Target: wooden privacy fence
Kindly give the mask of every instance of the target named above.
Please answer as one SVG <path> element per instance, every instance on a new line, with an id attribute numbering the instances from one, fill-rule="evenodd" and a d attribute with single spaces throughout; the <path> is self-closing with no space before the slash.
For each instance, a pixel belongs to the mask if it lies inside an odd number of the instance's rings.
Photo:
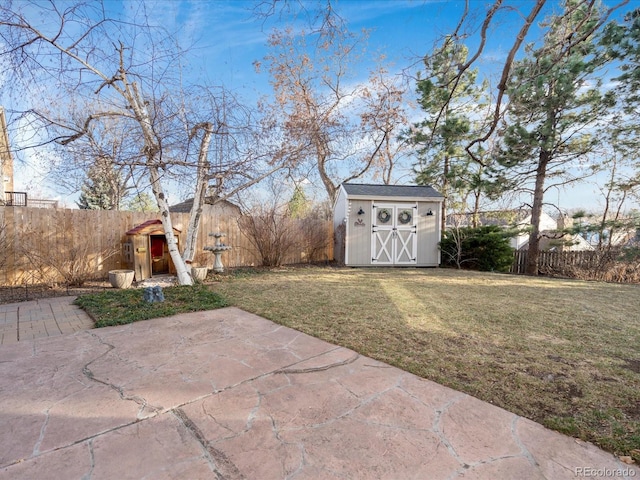
<path id="1" fill-rule="evenodd" d="M 38 283 L 43 277 L 42 264 L 52 265 L 56 263 L 87 262 L 94 273 L 91 278 L 106 278 L 109 270 L 124 268 L 123 246 L 126 241 L 126 232 L 148 220 L 160 218 L 157 213 L 96 210 L 51 209 L 20 207 L 0 207 L 0 285 L 10 285 Z M 225 267 L 260 266 L 260 258 L 256 250 L 238 224 L 238 216 L 210 215 L 202 218 L 195 252 L 202 252 L 204 246 L 213 245 L 215 239 L 208 234 L 218 232 L 225 233 L 224 243 L 232 246 L 231 250 L 224 253 L 222 257 Z M 326 226 L 327 241 L 324 248 L 306 252 L 304 239 L 300 237 L 299 246 L 288 250 L 284 263 L 289 264 L 333 260 L 333 242 L 332 223 L 325 220 L 317 220 Z M 189 213 L 171 213 L 174 227 L 182 231 L 181 244 L 185 241 Z M 49 276 L 56 277 L 56 272 L 47 266 Z M 213 255 L 209 254 L 209 267 L 213 262 Z M 65 281 L 60 277 L 56 281 Z"/>
<path id="2" fill-rule="evenodd" d="M 598 267 L 601 260 L 601 255 L 594 251 L 570 251 L 566 252 L 542 251 L 539 253 L 538 270 L 543 271 L 548 270 L 557 271 L 572 267 L 583 269 L 590 269 Z M 510 272 L 518 274 L 524 274 L 526 270 L 527 254 L 526 250 L 519 250 L 514 252 L 514 260 Z"/>

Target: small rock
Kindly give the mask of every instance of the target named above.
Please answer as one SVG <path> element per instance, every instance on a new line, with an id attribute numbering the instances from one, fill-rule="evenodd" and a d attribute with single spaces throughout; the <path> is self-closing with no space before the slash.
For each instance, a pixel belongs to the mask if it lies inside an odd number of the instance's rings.
<path id="1" fill-rule="evenodd" d="M 160 286 L 156 286 L 152 287 L 147 287 L 144 289 L 143 298 L 146 302 L 150 303 L 163 302 L 165 299 L 164 295 Z"/>
<path id="2" fill-rule="evenodd" d="M 631 464 L 635 463 L 632 457 L 630 456 L 620 456 L 619 458 L 623 463 L 627 464 Z"/>

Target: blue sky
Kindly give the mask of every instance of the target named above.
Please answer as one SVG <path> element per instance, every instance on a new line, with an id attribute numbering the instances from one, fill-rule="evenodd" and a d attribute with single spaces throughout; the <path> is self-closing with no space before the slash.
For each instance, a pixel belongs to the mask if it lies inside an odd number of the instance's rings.
<path id="1" fill-rule="evenodd" d="M 252 62 L 263 59 L 267 52 L 266 42 L 270 29 L 275 26 L 283 27 L 288 21 L 301 28 L 304 24 L 303 18 L 296 18 L 283 12 L 264 21 L 257 20 L 251 11 L 256 1 L 234 0 L 200 0 L 184 1 L 161 0 L 146 3 L 147 13 L 151 22 L 163 25 L 178 37 L 183 47 L 191 45 L 184 59 L 185 68 L 194 79 L 194 83 L 223 84 L 249 101 L 270 93 L 267 73 L 256 73 Z M 465 5 L 465 1 L 397 0 L 334 0 L 333 5 L 351 30 L 370 29 L 369 51 L 386 55 L 395 72 L 413 71 L 420 66 L 420 56 L 430 51 L 438 38 L 452 31 L 457 23 Z M 502 66 L 517 30 L 532 4 L 525 0 L 506 1 L 513 9 L 503 13 L 496 20 L 489 33 L 489 41 L 479 65 L 483 71 L 497 73 Z M 562 208 L 586 207 L 597 209 L 598 199 L 593 192 L 593 187 L 587 185 L 567 192 L 551 192 L 548 201 L 559 202 Z M 133 10 L 135 4 L 124 0 L 104 0 L 108 13 L 126 20 L 141 14 Z M 484 16 L 485 0 L 470 0 L 472 15 Z M 477 46 L 478 36 L 476 31 L 469 33 L 468 45 L 471 51 Z M 59 196 L 42 182 L 39 187 L 44 195 Z M 533 27 L 527 40 L 534 41 L 539 37 L 539 30 Z M 23 187 L 27 180 L 16 178 L 16 189 Z M 545 14 L 557 7 L 557 2 L 549 2 Z M 73 200 L 60 198 L 69 205 L 73 205 Z M 629 6 L 623 9 L 620 13 L 630 10 Z M 405 173 L 404 183 L 409 180 Z"/>
<path id="2" fill-rule="evenodd" d="M 158 6 L 151 13 L 158 15 L 169 30 L 176 31 L 184 45 L 194 44 L 195 55 L 191 60 L 190 66 L 205 79 L 213 83 L 223 83 L 228 87 L 251 91 L 264 92 L 267 88 L 267 76 L 255 74 L 252 63 L 263 58 L 267 52 L 266 42 L 271 26 L 283 27 L 288 21 L 302 28 L 306 25 L 304 18 L 285 13 L 271 17 L 263 22 L 254 17 L 252 8 L 256 2 L 247 0 L 189 1 L 178 1 L 162 0 L 153 4 Z M 399 71 L 419 62 L 421 56 L 430 51 L 436 39 L 452 31 L 457 23 L 464 8 L 464 1 L 404 0 L 333 0 L 334 9 L 345 19 L 351 31 L 366 29 L 370 32 L 368 47 L 371 53 L 384 53 Z M 530 3 L 526 1 L 516 1 L 517 9 L 501 17 L 491 32 L 490 43 L 482 60 L 484 65 L 491 64 L 498 67 L 507 54 L 513 37 L 495 32 L 501 30 L 512 31 L 520 26 L 517 16 L 527 13 Z M 471 48 L 477 45 L 477 36 L 471 35 L 468 42 Z M 470 0 L 473 8 L 485 3 L 478 0 Z M 109 2 L 113 7 L 122 6 L 122 2 Z"/>
<path id="3" fill-rule="evenodd" d="M 269 90 L 267 74 L 257 75 L 252 65 L 254 61 L 263 59 L 267 52 L 266 41 L 272 27 L 283 27 L 288 23 L 303 29 L 307 24 L 305 18 L 283 11 L 263 21 L 253 16 L 253 7 L 260 0 L 195 0 L 191 1 L 158 0 L 146 2 L 150 22 L 165 26 L 170 32 L 174 32 L 183 46 L 193 45 L 184 63 L 203 81 L 246 91 L 263 93 Z M 367 45 L 371 54 L 384 53 L 399 72 L 419 62 L 421 56 L 430 51 L 436 39 L 452 31 L 457 23 L 466 2 L 453 0 L 333 0 L 332 5 L 353 32 L 366 28 L 370 33 Z M 510 1 L 514 10 L 501 14 L 490 31 L 489 43 L 482 60 L 482 65 L 491 65 L 498 68 L 510 48 L 513 36 L 504 34 L 520 27 L 519 16 L 526 15 L 531 3 L 525 0 Z M 108 13 L 126 20 L 141 13 L 133 10 L 133 4 L 124 0 L 106 0 Z M 477 9 L 476 16 L 484 14 L 485 0 L 470 0 L 471 9 Z M 471 49 L 477 45 L 477 32 L 470 32 L 468 45 Z M 306 1 L 310 12 L 315 2 Z M 535 39 L 536 33 L 534 28 L 530 37 Z M 292 0 L 294 6 L 298 0 Z"/>

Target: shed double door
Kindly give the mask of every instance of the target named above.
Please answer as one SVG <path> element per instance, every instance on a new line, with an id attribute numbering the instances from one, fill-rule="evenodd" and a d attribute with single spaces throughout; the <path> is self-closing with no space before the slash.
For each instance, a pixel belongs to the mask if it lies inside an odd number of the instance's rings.
<path id="1" fill-rule="evenodd" d="M 416 221 L 417 203 L 404 203 L 394 204 L 374 203 L 372 215 L 372 264 L 385 265 L 411 265 L 417 263 L 417 226 Z"/>

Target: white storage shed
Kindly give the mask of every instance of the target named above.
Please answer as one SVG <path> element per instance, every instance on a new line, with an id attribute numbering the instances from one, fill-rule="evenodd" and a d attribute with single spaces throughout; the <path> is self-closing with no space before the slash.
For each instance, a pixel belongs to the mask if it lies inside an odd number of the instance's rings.
<path id="1" fill-rule="evenodd" d="M 441 205 L 444 197 L 430 186 L 410 186 L 359 184 L 343 183 L 340 187 L 334 206 L 335 254 L 336 260 L 348 266 L 409 266 L 428 267 L 438 266 L 440 262 L 440 252 L 438 244 L 441 236 Z"/>

